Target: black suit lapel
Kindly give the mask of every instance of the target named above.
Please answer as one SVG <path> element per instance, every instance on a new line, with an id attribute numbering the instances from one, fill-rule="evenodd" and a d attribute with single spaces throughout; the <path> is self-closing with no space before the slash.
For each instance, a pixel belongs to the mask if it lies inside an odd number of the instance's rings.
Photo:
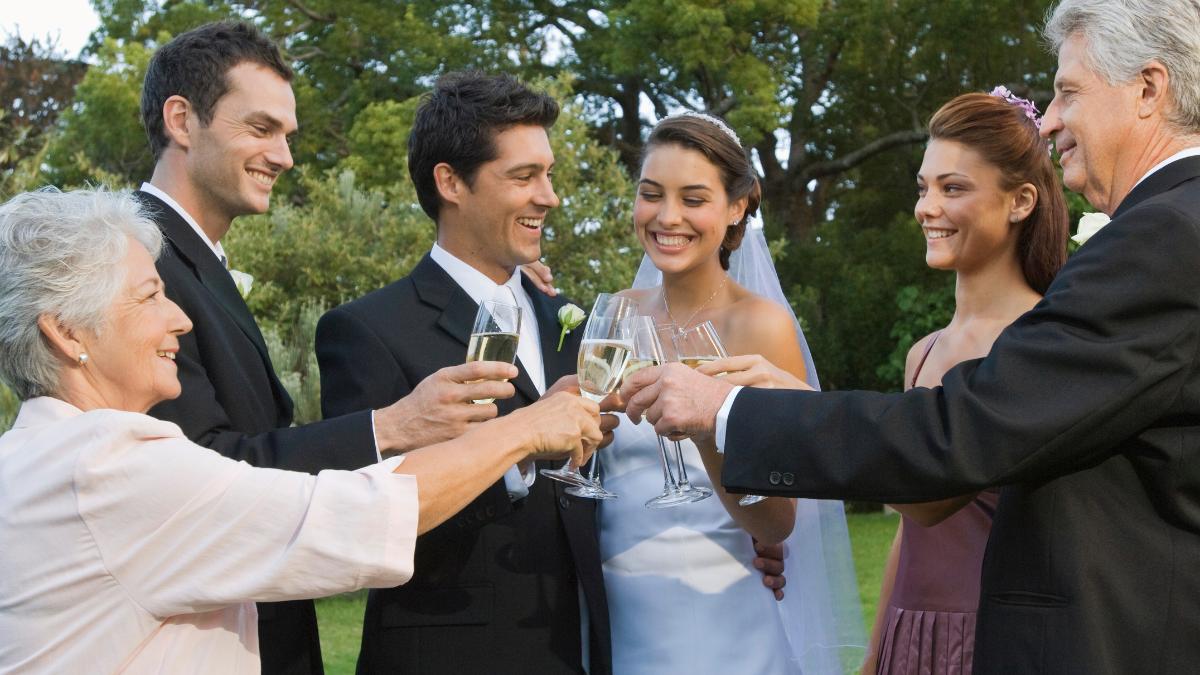
<path id="1" fill-rule="evenodd" d="M 1155 172 L 1140 183 L 1127 195 L 1113 214 L 1114 219 L 1143 201 L 1173 188 L 1183 182 L 1200 176 L 1200 157 L 1193 156 L 1184 158 L 1171 163 Z"/>
<path id="2" fill-rule="evenodd" d="M 137 192 L 143 203 L 157 211 L 154 218 L 173 247 L 195 272 L 197 277 L 231 318 L 252 342 L 263 357 L 269 362 L 269 355 L 263 336 L 227 270 L 223 267 L 210 248 L 181 216 L 172 208 L 150 193 Z"/>
<path id="3" fill-rule="evenodd" d="M 576 367 L 577 350 L 573 349 L 570 335 L 564 342 L 562 350 L 557 349 L 561 327 L 557 316 L 558 308 L 566 303 L 554 299 L 537 289 L 527 277 L 522 277 L 522 284 L 531 300 L 537 318 L 542 355 L 545 380 L 548 387 L 561 377 L 574 372 Z M 582 325 L 574 330 L 582 331 Z"/>
<path id="4" fill-rule="evenodd" d="M 416 292 L 421 301 L 441 311 L 437 324 L 447 335 L 462 344 L 465 358 L 465 353 L 477 308 L 475 304 L 462 288 L 427 253 L 409 275 Z"/>
<path id="5" fill-rule="evenodd" d="M 441 310 L 437 325 L 448 335 L 462 344 L 464 359 L 478 306 L 453 278 L 435 261 L 427 253 L 410 274 L 417 294 L 423 302 Z M 519 375 L 512 382 L 517 391 L 529 401 L 536 401 L 540 395 L 518 359 Z"/>

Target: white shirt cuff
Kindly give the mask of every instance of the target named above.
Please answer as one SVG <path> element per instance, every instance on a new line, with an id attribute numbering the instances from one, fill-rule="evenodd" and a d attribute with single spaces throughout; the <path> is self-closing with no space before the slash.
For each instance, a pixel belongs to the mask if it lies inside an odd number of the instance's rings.
<path id="1" fill-rule="evenodd" d="M 739 392 L 744 388 L 741 386 L 735 386 L 728 394 L 717 414 L 715 424 L 715 441 L 717 452 L 723 454 L 725 445 L 727 421 L 728 416 L 731 410 L 734 400 Z"/>
<path id="2" fill-rule="evenodd" d="M 378 436 L 377 438 L 375 423 L 375 417 L 376 411 L 372 409 L 370 417 L 371 419 L 372 435 L 377 459 L 377 463 L 383 461 L 379 447 Z"/>
<path id="3" fill-rule="evenodd" d="M 509 495 L 510 501 L 516 501 L 529 495 L 529 485 L 532 483 L 527 484 L 526 479 L 522 474 L 518 467 L 515 465 L 510 467 L 505 473 L 503 477 L 506 489 Z"/>
<path id="4" fill-rule="evenodd" d="M 536 479 L 537 471 L 536 462 L 531 460 L 527 462 L 528 470 L 524 469 L 521 464 L 516 465 L 520 471 L 520 473 L 526 487 L 532 487 Z"/>

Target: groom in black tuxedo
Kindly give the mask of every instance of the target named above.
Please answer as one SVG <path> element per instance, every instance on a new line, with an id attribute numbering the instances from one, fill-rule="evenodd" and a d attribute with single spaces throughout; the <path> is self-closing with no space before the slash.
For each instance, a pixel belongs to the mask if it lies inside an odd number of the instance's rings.
<path id="1" fill-rule="evenodd" d="M 413 385 L 438 368 L 463 362 L 478 303 L 494 298 L 523 308 L 514 398 L 498 403 L 502 414 L 535 401 L 549 389 L 572 385 L 577 353 L 581 329 L 572 332 L 560 350 L 557 311 L 566 301 L 545 295 L 520 273 L 519 266 L 539 259 L 544 217 L 559 201 L 549 180 L 554 161 L 546 132 L 560 112 L 556 101 L 508 76 L 460 73 L 443 76 L 418 109 L 409 141 L 409 168 L 421 205 L 437 226 L 437 243 L 407 277 L 327 313 L 318 324 L 316 347 L 322 375 L 323 414 L 331 418 L 407 395 Z M 358 673 L 589 673 L 596 675 L 611 672 L 607 606 L 596 538 L 596 502 L 566 495 L 562 484 L 536 475 L 536 466 L 519 466 L 444 525 L 418 539 L 414 578 L 405 587 L 372 591 L 368 599 Z"/>
<path id="2" fill-rule="evenodd" d="M 1200 72 L 1196 67 L 1200 21 L 1196 0 L 1106 3 L 1064 0 L 1045 29 L 1059 56 L 1054 98 L 1040 127 L 1060 151 L 1065 183 L 1113 219 L 1071 258 L 1038 305 L 1003 332 L 986 359 L 965 362 L 946 373 L 941 387 L 891 394 L 741 389 L 678 367 L 637 375 L 624 387 L 632 419 L 645 409 L 660 431 L 713 437 L 726 453 L 722 483 L 732 490 L 759 494 L 901 502 L 933 501 L 996 486 L 1003 487 L 983 567 L 974 665 L 976 675 L 1182 673 L 1200 669 Z M 785 384 L 768 363 L 760 362 L 751 370 L 726 379 Z M 1108 77 L 1093 64 L 1113 66 Z"/>
<path id="3" fill-rule="evenodd" d="M 142 116 L 156 160 L 153 176 L 136 195 L 165 234 L 165 249 L 156 264 L 168 295 L 193 321 L 193 331 L 181 337 L 176 363 L 183 391 L 177 399 L 156 405 L 149 414 L 178 424 L 190 439 L 231 458 L 259 466 L 315 473 L 323 469 L 356 469 L 378 461 L 381 456 L 453 438 L 495 410 L 470 404 L 470 399 L 493 395 L 458 381 L 478 378 L 489 368 L 481 363 L 440 372 L 402 401 L 390 400 L 347 410 L 345 415 L 300 427 L 292 427 L 292 401 L 274 373 L 264 340 L 229 271 L 221 240 L 237 216 L 266 211 L 275 178 L 293 165 L 286 137 L 296 129 L 295 103 L 290 84 L 292 72 L 273 43 L 248 24 L 221 21 L 179 35 L 157 52 L 149 65 L 142 95 Z M 303 675 L 323 672 L 313 603 L 307 599 L 289 602 L 259 604 L 259 639 L 263 674 Z"/>

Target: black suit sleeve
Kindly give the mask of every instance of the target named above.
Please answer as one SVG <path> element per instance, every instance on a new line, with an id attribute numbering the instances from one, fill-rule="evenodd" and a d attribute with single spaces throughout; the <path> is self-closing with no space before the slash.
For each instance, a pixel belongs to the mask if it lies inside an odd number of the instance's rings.
<path id="1" fill-rule="evenodd" d="M 964 362 L 947 373 L 940 388 L 917 388 L 903 394 L 856 392 L 815 393 L 745 389 L 736 397 L 727 426 L 723 483 L 732 490 L 766 494 L 904 502 L 928 501 L 1004 484 L 1045 481 L 1098 464 L 1156 420 L 1183 410 L 1179 395 L 1196 363 L 1200 312 L 1200 238 L 1190 216 L 1160 202 L 1138 207 L 1112 222 L 1076 253 L 1051 287 L 1042 302 L 1003 332 L 986 359 Z"/>
<path id="2" fill-rule="evenodd" d="M 411 393 L 413 387 L 392 350 L 381 339 L 380 335 L 352 312 L 342 306 L 329 311 L 319 320 L 316 333 L 316 350 L 321 375 L 322 391 L 321 398 L 323 415 L 331 417 L 364 407 L 381 408 Z M 512 504 L 502 479 L 491 486 L 452 518 L 423 536 L 426 540 L 476 528 L 510 512 Z"/>
<path id="3" fill-rule="evenodd" d="M 229 416 L 218 399 L 209 376 L 200 358 L 194 334 L 187 334 L 180 338 L 180 351 L 176 358 L 182 390 L 180 398 L 158 404 L 151 412 L 153 416 L 177 422 L 188 438 L 225 456 L 255 466 L 314 473 L 327 469 L 354 470 L 375 462 L 374 443 L 369 412 L 359 412 L 302 426 L 265 430 L 260 433 L 245 433 L 233 429 Z M 265 405 L 270 402 L 247 400 L 244 405 Z"/>
<path id="4" fill-rule="evenodd" d="M 317 326 L 315 343 L 321 377 L 321 403 L 323 416 L 328 419 L 366 408 L 381 408 L 411 393 L 413 386 L 407 379 L 397 360 L 376 333 L 349 311 L 342 308 L 334 308 L 321 317 Z"/>

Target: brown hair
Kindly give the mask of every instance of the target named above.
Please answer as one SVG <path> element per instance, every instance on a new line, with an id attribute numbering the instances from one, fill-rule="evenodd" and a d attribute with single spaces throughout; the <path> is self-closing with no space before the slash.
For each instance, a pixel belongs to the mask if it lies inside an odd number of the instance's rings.
<path id="1" fill-rule="evenodd" d="M 243 63 L 252 63 L 270 70 L 289 83 L 293 80 L 293 72 L 276 45 L 253 25 L 240 21 L 221 21 L 206 24 L 179 35 L 160 48 L 150 60 L 144 80 L 141 99 L 141 116 L 155 159 L 159 159 L 169 144 L 162 115 L 164 103 L 170 96 L 181 95 L 192 104 L 202 125 L 207 126 L 211 123 L 216 105 L 229 90 L 228 71 Z"/>
<path id="2" fill-rule="evenodd" d="M 642 161 L 653 148 L 660 145 L 673 144 L 699 152 L 718 169 L 727 198 L 731 202 L 746 198 L 747 204 L 743 217 L 728 228 L 719 251 L 720 265 L 728 271 L 730 254 L 739 247 L 744 236 L 749 218 L 756 214 L 761 201 L 761 187 L 755 170 L 744 148 L 713 121 L 694 116 L 674 116 L 663 119 L 654 127 L 646 144 Z"/>
<path id="3" fill-rule="evenodd" d="M 1037 125 L 1017 106 L 999 97 L 983 93 L 971 93 L 958 96 L 941 107 L 931 118 L 928 127 L 931 140 L 945 140 L 958 142 L 976 151 L 988 162 L 1001 171 L 1001 189 L 1011 190 L 1027 182 L 1037 189 L 1037 202 L 1030 214 L 1020 225 L 1017 252 L 1026 281 L 1036 292 L 1044 294 L 1067 257 L 1068 213 L 1060 181 L 1052 163 L 1047 143 L 1039 137 Z"/>

